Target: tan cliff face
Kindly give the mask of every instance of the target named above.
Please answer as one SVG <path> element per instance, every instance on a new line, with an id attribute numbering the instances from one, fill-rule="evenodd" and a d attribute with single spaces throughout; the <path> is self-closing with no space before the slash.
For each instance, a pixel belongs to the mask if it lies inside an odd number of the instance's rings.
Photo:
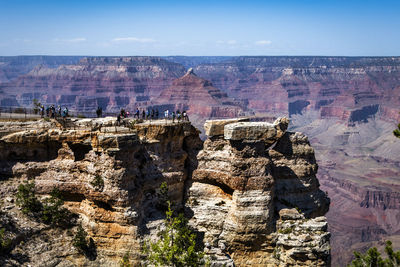
<path id="1" fill-rule="evenodd" d="M 189 223 L 195 230 L 212 264 L 244 266 L 286 266 L 290 264 L 303 266 L 316 265 L 325 266 L 330 264 L 329 236 L 324 215 L 328 211 L 329 200 L 319 189 L 319 185 L 315 175 L 317 168 L 313 150 L 303 134 L 286 132 L 288 119 L 280 119 L 273 123 L 223 121 L 216 122 L 225 127 L 211 127 L 210 136 L 203 144 L 199 137 L 199 131 L 188 123 L 175 124 L 160 122 L 137 124 L 131 129 L 110 127 L 100 131 L 82 127 L 71 130 L 56 129 L 51 123 L 43 123 L 41 128 L 35 130 L 34 124 L 26 130 L 3 135 L 0 141 L 1 161 L 5 173 L 9 172 L 10 178 L 2 181 L 1 197 L 7 199 L 1 210 L 8 216 L 14 218 L 15 240 L 19 232 L 38 232 L 37 236 L 26 236 L 15 243 L 13 251 L 21 251 L 26 254 L 32 266 L 51 264 L 56 254 L 59 266 L 87 265 L 92 266 L 104 265 L 117 267 L 121 258 L 127 251 L 135 266 L 144 262 L 141 247 L 144 240 L 155 238 L 163 217 L 163 211 L 159 208 L 158 189 L 162 182 L 168 182 L 169 196 L 177 210 L 182 209 L 190 219 Z M 34 180 L 36 193 L 40 196 L 46 196 L 54 188 L 58 188 L 66 199 L 65 206 L 79 216 L 78 220 L 96 244 L 96 254 L 94 258 L 88 259 L 78 253 L 71 245 L 72 236 L 69 230 L 52 230 L 37 222 L 29 221 L 14 204 L 16 185 L 26 179 Z M 100 176 L 104 182 L 103 186 L 94 185 L 93 181 Z M 12 265 L 13 257 L 0 261 Z M 58 237 L 43 240 L 42 235 Z"/>

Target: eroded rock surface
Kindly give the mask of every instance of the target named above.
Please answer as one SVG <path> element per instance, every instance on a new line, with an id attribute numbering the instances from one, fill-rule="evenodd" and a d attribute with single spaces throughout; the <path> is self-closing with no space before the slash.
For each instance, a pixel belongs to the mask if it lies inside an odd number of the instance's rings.
<path id="1" fill-rule="evenodd" d="M 307 264 L 329 265 L 329 235 L 322 217 L 328 209 L 329 201 L 320 190 L 315 174 L 317 170 L 314 153 L 305 136 L 300 133 L 286 132 L 288 120 L 283 118 L 267 126 L 275 131 L 272 137 L 233 139 L 225 138 L 228 126 L 239 122 L 226 125 L 223 134 L 214 135 L 203 143 L 199 138 L 199 131 L 188 122 L 176 124 L 161 122 L 131 124 L 130 128 L 114 127 L 102 129 L 92 127 L 98 121 L 82 120 L 75 121 L 76 130 L 67 130 L 56 124 L 56 129 L 50 123 L 47 128 L 32 129 L 6 134 L 0 139 L 2 154 L 0 160 L 8 165 L 11 178 L 2 183 L 1 197 L 8 197 L 7 203 L 14 202 L 17 184 L 27 179 L 34 180 L 36 193 L 41 197 L 49 194 L 53 188 L 59 188 L 66 201 L 64 206 L 77 215 L 78 219 L 96 246 L 96 252 L 92 258 L 86 258 L 70 245 L 72 237 L 71 232 L 58 230 L 58 238 L 40 239 L 41 234 L 52 235 L 56 233 L 40 223 L 31 222 L 12 204 L 3 205 L 1 210 L 15 219 L 15 243 L 12 256 L 18 251 L 24 252 L 31 266 L 55 265 L 118 266 L 121 258 L 127 251 L 135 266 L 144 262 L 141 247 L 144 240 L 157 238 L 157 233 L 165 214 L 160 208 L 159 187 L 162 182 L 167 182 L 169 190 L 168 195 L 176 210 L 182 209 L 190 219 L 189 223 L 197 233 L 199 241 L 213 266 L 285 266 L 291 264 L 307 266 Z M 301 234 L 307 230 L 310 237 L 298 237 L 296 242 L 289 242 L 290 237 L 279 232 L 289 228 Z M 246 133 L 262 131 L 250 122 L 243 129 Z M 297 207 L 302 212 L 295 216 L 284 214 L 285 209 Z M 6 266 L 10 266 L 19 260 L 12 257 L 1 261 Z M 33 238 L 26 234 L 18 239 L 18 232 L 37 233 Z M 33 252 L 42 250 L 43 258 Z M 53 258 L 48 255 L 57 255 L 57 263 Z M 314 245 L 320 247 L 315 252 Z M 277 217 L 280 210 L 281 220 Z M 107 127 L 107 119 L 103 123 Z"/>
<path id="2" fill-rule="evenodd" d="M 197 156 L 198 166 L 192 176 L 193 183 L 188 189 L 186 205 L 193 216 L 190 222 L 204 233 L 204 240 L 216 248 L 221 240 L 227 244 L 227 250 L 237 265 L 244 266 L 254 265 L 269 266 L 292 264 L 307 266 L 311 263 L 316 263 L 321 257 L 300 260 L 291 254 L 286 257 L 273 257 L 277 247 L 274 236 L 277 228 L 277 213 L 282 209 L 296 207 L 302 211 L 301 218 L 312 218 L 323 215 L 327 212 L 329 205 L 329 200 L 319 187 L 316 177 L 317 166 L 314 155 L 314 151 L 309 144 L 307 137 L 300 133 L 294 133 L 286 132 L 288 119 L 282 118 L 273 123 L 236 122 L 225 125 L 224 136 L 215 136 L 205 141 L 204 146 Z M 325 229 L 321 231 L 328 235 L 320 244 L 328 249 L 324 252 L 329 253 L 329 236 Z M 317 264 L 330 265 L 330 258 L 326 257 Z"/>

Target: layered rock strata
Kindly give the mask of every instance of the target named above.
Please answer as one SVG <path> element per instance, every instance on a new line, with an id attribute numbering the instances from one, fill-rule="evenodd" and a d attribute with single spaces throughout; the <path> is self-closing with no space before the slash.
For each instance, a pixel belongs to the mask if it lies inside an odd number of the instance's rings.
<path id="1" fill-rule="evenodd" d="M 233 118 L 242 114 L 245 108 L 241 106 L 239 102 L 236 102 L 218 88 L 214 87 L 212 83 L 196 75 L 193 71 L 193 69 L 189 69 L 185 75 L 173 81 L 171 86 L 167 87 L 154 102 L 159 109 L 163 110 L 166 108 L 172 110 L 188 111 L 189 115 L 195 114 L 198 118 L 196 119 L 212 118 L 212 117 L 216 118 L 220 117 L 225 118 Z"/>
<path id="2" fill-rule="evenodd" d="M 54 265 L 54 255 L 58 256 L 55 263 L 64 266 L 80 265 L 93 266 L 117 266 L 122 256 L 129 252 L 130 260 L 136 265 L 144 264 L 141 249 L 143 241 L 156 238 L 164 216 L 160 203 L 158 188 L 163 181 L 167 182 L 169 190 L 168 195 L 176 210 L 182 209 L 190 219 L 189 223 L 197 233 L 199 244 L 203 247 L 213 266 L 285 266 L 291 264 L 301 266 L 317 265 L 324 266 L 329 265 L 329 238 L 323 218 L 314 218 L 327 212 L 329 201 L 319 189 L 315 174 L 317 168 L 313 150 L 303 134 L 286 132 L 289 120 L 282 118 L 271 124 L 263 123 L 261 129 L 259 123 L 231 121 L 224 126 L 224 132 L 218 131 L 202 144 L 197 130 L 188 122 L 176 124 L 157 122 L 137 124 L 130 128 L 112 128 L 99 130 L 86 126 L 102 122 L 83 120 L 74 121 L 76 129 L 53 128 L 51 123 L 40 129 L 32 129 L 4 134 L 0 141 L 2 152 L 1 162 L 10 162 L 12 170 L 11 178 L 4 182 L 0 194 L 10 203 L 14 202 L 16 187 L 19 183 L 27 179 L 35 181 L 35 191 L 40 196 L 47 196 L 53 188 L 58 188 L 66 200 L 65 205 L 69 210 L 78 215 L 78 220 L 95 244 L 96 253 L 87 259 L 71 246 L 72 234 L 66 230 L 51 230 L 39 222 L 30 221 L 12 204 L 1 210 L 14 219 L 14 246 L 9 258 L 0 258 L 0 262 L 9 267 L 17 261 L 16 251 L 24 252 L 31 265 Z M 281 224 L 277 213 L 285 208 L 296 208 L 300 210 L 299 218 L 287 220 L 281 213 Z M 309 232 L 304 241 L 299 237 L 296 242 L 291 242 L 287 232 L 289 228 L 298 233 Z M 232 140 L 227 133 L 233 129 L 241 129 Z M 43 235 L 50 236 L 56 234 L 61 238 L 42 239 Z M 109 122 L 103 119 L 106 128 Z M 96 184 L 96 179 L 104 182 Z M 27 233 L 36 233 L 32 237 Z M 267 133 L 259 135 L 260 131 Z"/>
<path id="3" fill-rule="evenodd" d="M 276 241 L 277 217 L 278 211 L 284 208 L 296 208 L 302 210 L 304 222 L 308 219 L 323 215 L 327 212 L 329 205 L 329 200 L 319 188 L 318 181 L 315 176 L 317 169 L 313 150 L 310 146 L 307 139 L 302 133 L 287 133 L 288 119 L 278 119 L 273 124 L 248 122 L 232 122 L 224 126 L 224 135 L 214 135 L 205 141 L 204 146 L 197 156 L 198 166 L 192 176 L 192 182 L 187 192 L 186 206 L 189 214 L 193 214 L 191 221 L 192 225 L 204 233 L 204 240 L 212 247 L 218 247 L 221 242 L 227 245 L 226 250 L 238 266 L 272 266 L 290 264 L 307 266 L 311 263 L 316 263 L 314 255 L 305 253 L 305 257 L 287 256 L 292 259 L 274 257 L 274 252 L 280 243 Z M 324 254 L 329 255 L 329 236 L 326 232 L 327 238 L 322 241 Z M 322 266 L 330 264 L 330 257 L 325 257 L 317 264 Z M 217 120 L 216 124 L 222 123 Z"/>

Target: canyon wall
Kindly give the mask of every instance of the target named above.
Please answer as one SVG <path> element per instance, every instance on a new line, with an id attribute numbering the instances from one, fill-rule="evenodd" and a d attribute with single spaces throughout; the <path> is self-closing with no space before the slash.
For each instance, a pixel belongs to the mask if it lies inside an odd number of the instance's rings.
<path id="1" fill-rule="evenodd" d="M 181 65 L 166 61 L 160 58 L 154 57 L 88 57 L 82 59 L 76 64 L 59 66 L 58 68 L 51 68 L 43 66 L 38 66 L 28 73 L 19 77 L 12 82 L 0 84 L 2 95 L 1 106 L 25 106 L 32 107 L 32 100 L 35 98 L 45 105 L 53 104 L 65 106 L 83 112 L 87 111 L 94 112 L 99 105 L 106 111 L 117 111 L 122 107 L 131 109 L 139 105 L 147 105 L 151 98 L 159 95 L 161 91 L 175 79 L 185 74 L 185 68 Z"/>
<path id="2" fill-rule="evenodd" d="M 395 247 L 400 248 L 400 227 L 397 223 L 400 219 L 396 209 L 399 205 L 398 192 L 400 169 L 397 157 L 400 153 L 400 142 L 391 134 L 400 118 L 400 57 L 172 57 L 161 58 L 147 57 L 100 57 L 81 59 L 81 63 L 74 63 L 56 68 L 39 67 L 27 74 L 12 69 L 8 72 L 25 74 L 15 74 L 12 79 L 0 84 L 1 105 L 32 106 L 32 98 L 38 98 L 43 103 L 64 105 L 83 111 L 90 111 L 93 116 L 97 106 L 102 106 L 106 110 L 116 112 L 122 107 L 131 109 L 157 106 L 161 111 L 165 108 L 190 110 L 189 117 L 195 126 L 200 128 L 206 119 L 242 115 L 257 115 L 254 119 L 273 118 L 284 115 L 291 118 L 291 129 L 306 134 L 315 150 L 320 168 L 319 177 L 323 190 L 328 192 L 333 203 L 327 216 L 333 237 L 332 242 L 333 265 L 344 265 L 348 263 L 354 250 L 363 250 L 373 245 L 382 246 L 385 239 L 391 239 Z M 188 67 L 193 68 L 196 77 L 184 75 Z M 9 173 L 9 167 L 4 166 L 4 171 Z"/>
<path id="3" fill-rule="evenodd" d="M 361 121 L 378 113 L 378 110 L 393 108 L 399 111 L 400 92 L 400 57 L 389 58 L 369 57 L 235 57 L 226 61 L 213 64 L 201 64 L 195 67 L 195 72 L 200 76 L 213 82 L 216 87 L 222 89 L 231 96 L 248 102 L 248 107 L 260 112 L 264 112 L 293 115 L 301 113 L 306 110 L 320 110 L 322 116 L 331 117 L 339 117 L 356 121 Z M 378 104 L 378 107 L 368 111 L 360 109 Z M 394 114 L 388 119 L 397 119 L 399 114 Z M 269 97 L 264 97 L 267 93 Z"/>
<path id="4" fill-rule="evenodd" d="M 110 126 L 106 119 L 72 121 L 76 129 L 64 129 L 56 121 L 49 121 L 13 123 L 1 128 L 4 132 L 0 142 L 2 165 L 8 166 L 9 176 L 2 175 L 0 194 L 3 200 L 1 223 L 14 242 L 11 252 L 0 258 L 1 265 L 28 264 L 33 266 L 54 265 L 118 266 L 121 258 L 128 252 L 131 261 L 136 265 L 145 263 L 141 248 L 144 240 L 155 239 L 164 217 L 164 212 L 160 205 L 159 188 L 162 182 L 168 183 L 168 197 L 172 202 L 175 210 L 182 210 L 189 219 L 189 224 L 197 233 L 199 242 L 213 266 L 286 266 L 290 264 L 300 266 L 326 266 L 330 264 L 330 249 L 325 214 L 329 207 L 329 200 L 320 189 L 316 174 L 317 168 L 314 152 L 306 137 L 302 133 L 287 132 L 288 120 L 284 118 L 273 123 L 228 121 L 207 122 L 220 127 L 210 127 L 209 138 L 203 143 L 199 138 L 199 132 L 189 122 L 175 123 L 156 122 L 135 124 L 132 128 Z M 84 256 L 71 246 L 74 229 L 52 228 L 21 213 L 15 204 L 15 194 L 18 184 L 26 180 L 34 181 L 36 194 L 40 197 L 45 197 L 55 188 L 59 189 L 65 200 L 65 207 L 77 216 L 76 221 L 87 231 L 93 245 L 92 254 Z M 90 129 L 89 124 L 104 124 L 102 131 Z M 99 177 L 105 182 L 100 187 L 92 182 Z"/>
<path id="5" fill-rule="evenodd" d="M 75 64 L 83 57 L 79 56 L 13 56 L 5 57 L 0 56 L 0 83 L 8 82 L 16 78 L 29 72 L 37 66 L 42 65 L 51 68 L 55 68 L 61 65 L 66 64 Z"/>

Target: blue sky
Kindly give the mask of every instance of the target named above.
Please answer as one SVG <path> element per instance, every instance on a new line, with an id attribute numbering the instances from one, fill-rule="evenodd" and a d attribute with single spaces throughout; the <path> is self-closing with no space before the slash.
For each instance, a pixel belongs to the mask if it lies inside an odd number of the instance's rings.
<path id="1" fill-rule="evenodd" d="M 104 55 L 108 56 L 149 55 L 163 56 L 168 55 L 283 55 L 378 56 L 400 56 L 400 1 L 338 0 L 285 0 L 263 1 L 241 0 L 165 1 L 145 0 L 141 1 L 69 0 L 34 1 L 20 0 L 0 0 L 0 55 Z"/>

